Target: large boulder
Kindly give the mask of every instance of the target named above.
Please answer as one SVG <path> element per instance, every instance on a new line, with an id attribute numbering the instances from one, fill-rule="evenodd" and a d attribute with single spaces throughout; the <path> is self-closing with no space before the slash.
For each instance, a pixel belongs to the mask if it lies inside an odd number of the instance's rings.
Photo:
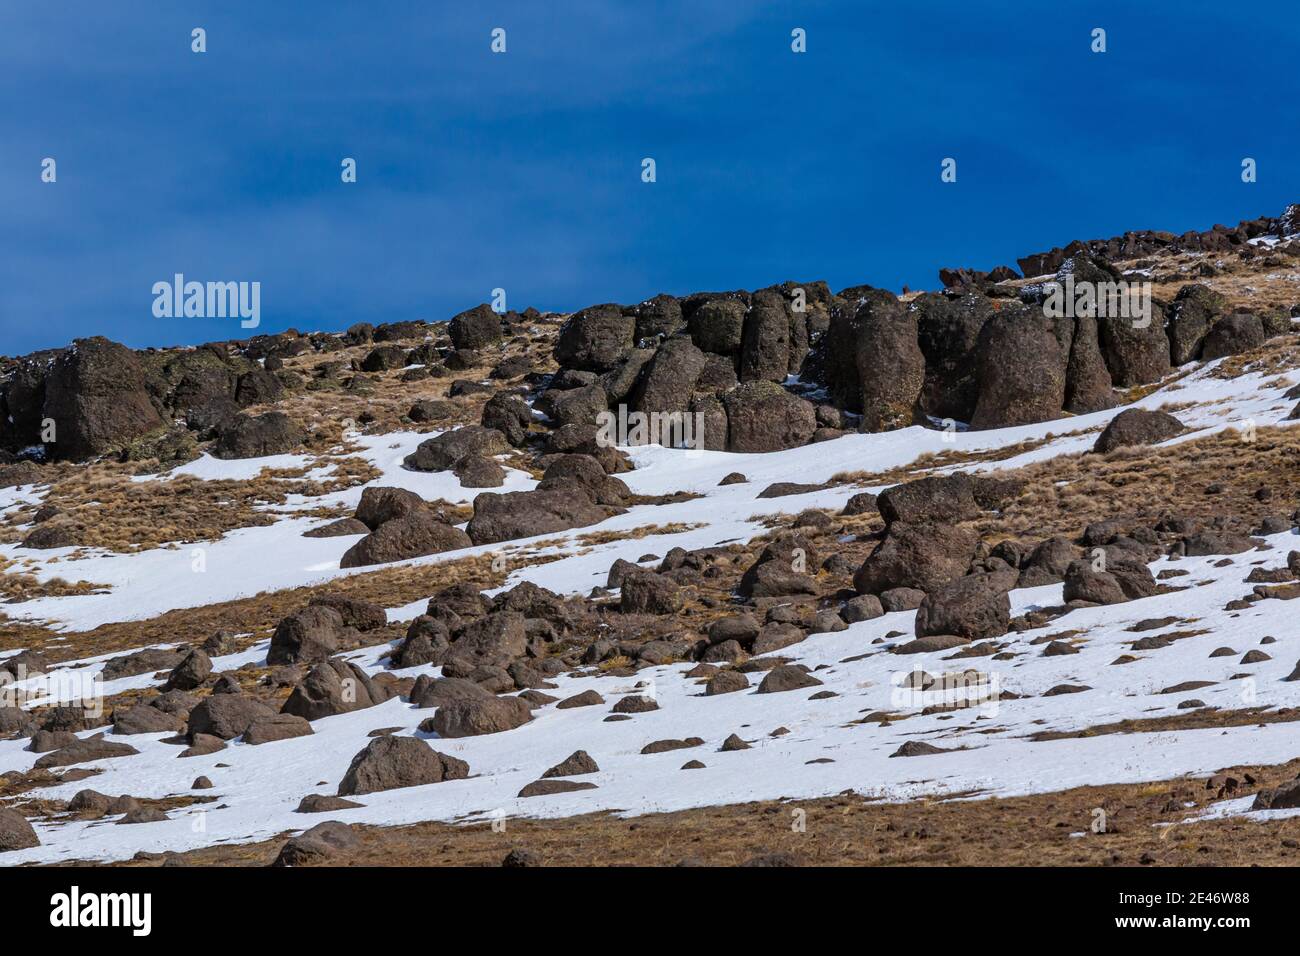
<path id="1" fill-rule="evenodd" d="M 931 522 L 955 523 L 977 517 L 981 509 L 974 496 L 976 484 L 968 474 L 958 472 L 950 475 L 930 476 L 889 487 L 876 498 L 876 506 L 888 524 L 897 521 L 910 523 Z"/>
<path id="2" fill-rule="evenodd" d="M 742 382 L 763 381 L 780 382 L 785 379 L 789 367 L 790 320 L 785 299 L 777 293 L 770 290 L 761 290 L 753 295 L 749 309 L 744 319 L 740 355 L 739 375 Z"/>
<path id="3" fill-rule="evenodd" d="M 211 450 L 214 457 L 225 459 L 240 459 L 260 457 L 289 453 L 300 447 L 305 437 L 302 430 L 282 412 L 268 412 L 254 417 L 241 414 L 227 420 L 221 426 L 218 437 Z"/>
<path id="4" fill-rule="evenodd" d="M 1171 306 L 1169 313 L 1168 334 L 1172 366 L 1180 366 L 1200 357 L 1202 345 L 1212 326 L 1225 313 L 1226 301 L 1223 296 L 1203 285 L 1195 284 L 1182 287 Z"/>
<path id="5" fill-rule="evenodd" d="M 267 663 L 271 666 L 318 663 L 329 658 L 340 649 L 340 642 L 347 635 L 341 615 L 333 608 L 317 605 L 307 607 L 287 616 L 278 623 L 268 647 Z"/>
<path id="6" fill-rule="evenodd" d="M 706 352 L 732 356 L 740 351 L 747 309 L 745 301 L 733 298 L 719 298 L 702 303 L 691 315 L 689 325 L 691 338 L 700 349 Z"/>
<path id="7" fill-rule="evenodd" d="M 967 422 L 972 418 L 978 394 L 975 353 L 980 330 L 994 312 L 991 300 L 982 294 L 970 293 L 953 300 L 939 293 L 924 293 L 910 303 L 909 308 L 916 322 L 918 344 L 925 359 L 925 374 L 920 400 L 922 411 L 936 418 Z"/>
<path id="8" fill-rule="evenodd" d="M 612 513 L 604 507 L 597 505 L 576 481 L 565 483 L 561 486 L 540 490 L 500 493 L 480 493 L 474 500 L 474 514 L 465 529 L 473 544 L 492 543 L 557 532 L 598 523 Z"/>
<path id="9" fill-rule="evenodd" d="M 624 310 L 625 314 L 631 316 L 635 320 L 634 338 L 638 342 L 670 337 L 685 326 L 680 302 L 674 297 L 666 294 L 659 294 L 652 298 Z"/>
<path id="10" fill-rule="evenodd" d="M 1068 350 L 1063 350 L 1052 323 L 1040 313 L 1021 307 L 1003 308 L 987 321 L 981 330 L 977 347 L 979 387 L 979 396 L 970 424 L 977 429 L 997 428 L 1046 421 L 1059 417 L 1064 404 Z"/>
<path id="11" fill-rule="evenodd" d="M 633 394 L 631 404 L 632 410 L 646 412 L 684 412 L 688 410 L 692 391 L 706 364 L 706 355 L 688 338 L 675 338 L 663 343 L 647 365 Z"/>
<path id="12" fill-rule="evenodd" d="M 106 453 L 131 440 L 163 427 L 165 422 L 151 400 L 144 366 L 132 350 L 102 337 L 78 340 L 54 361 L 45 379 L 43 416 L 55 424 L 55 440 L 47 446 L 50 456 L 62 459 L 81 459 Z"/>
<path id="13" fill-rule="evenodd" d="M 367 708 L 387 700 L 390 696 L 382 684 L 372 681 L 362 669 L 351 663 L 336 658 L 316 665 L 293 691 L 282 707 L 280 713 L 294 715 L 310 721 L 325 717 Z"/>
<path id="14" fill-rule="evenodd" d="M 454 738 L 482 735 L 502 732 L 516 728 L 532 720 L 532 713 L 527 701 L 513 696 L 491 697 L 452 701 L 438 707 L 431 724 L 432 730 L 442 738 Z"/>
<path id="15" fill-rule="evenodd" d="M 139 704 L 125 709 L 115 709 L 113 713 L 113 733 L 117 735 L 130 735 L 167 732 L 176 733 L 184 729 L 185 721 L 179 717 L 147 704 Z"/>
<path id="16" fill-rule="evenodd" d="M 388 521 L 347 550 L 340 560 L 340 568 L 346 568 L 375 565 L 469 547 L 472 543 L 470 537 L 462 530 L 439 519 L 430 512 L 419 510 Z"/>
<path id="17" fill-rule="evenodd" d="M 359 838 L 348 825 L 335 821 L 326 821 L 287 841 L 272 865 L 276 867 L 295 867 L 323 862 L 353 847 L 359 842 Z M 311 798 L 305 798 L 304 803 Z"/>
<path id="18" fill-rule="evenodd" d="M 1093 451 L 1101 455 L 1122 446 L 1157 444 L 1176 436 L 1185 430 L 1185 426 L 1174 416 L 1164 412 L 1129 407 L 1116 415 L 1107 425 L 1094 444 Z"/>
<path id="19" fill-rule="evenodd" d="M 567 425 L 595 425 L 599 423 L 599 416 L 608 410 L 609 404 L 608 397 L 602 385 L 596 382 L 578 388 L 548 391 L 539 405 L 548 415 L 556 427 Z"/>
<path id="20" fill-rule="evenodd" d="M 1162 305 L 1153 302 L 1149 321 L 1118 317 L 1100 318 L 1098 325 L 1099 339 L 1103 357 L 1114 387 L 1127 388 L 1159 381 L 1170 372 L 1170 342 L 1165 330 L 1165 318 Z"/>
<path id="21" fill-rule="evenodd" d="M 651 348 L 634 348 L 629 352 L 628 356 L 611 369 L 600 376 L 598 380 L 605 391 L 608 401 L 612 406 L 628 400 L 639 381 L 645 367 L 658 350 Z"/>
<path id="22" fill-rule="evenodd" d="M 471 455 L 489 457 L 507 452 L 509 448 L 505 435 L 496 429 L 479 426 L 464 426 L 435 436 L 422 442 L 415 451 L 404 459 L 405 468 L 420 471 L 435 471 L 450 470 L 461 459 Z"/>
<path id="23" fill-rule="evenodd" d="M 424 500 L 416 493 L 405 489 L 393 487 L 377 487 L 371 486 L 363 489 L 354 517 L 372 531 L 376 530 L 387 521 L 415 512 L 423 511 L 427 508 Z"/>
<path id="24" fill-rule="evenodd" d="M 510 392 L 499 392 L 485 403 L 481 418 L 481 424 L 483 428 L 497 431 L 503 434 L 509 444 L 519 447 L 525 440 L 533 417 L 531 409 L 521 396 Z"/>
<path id="25" fill-rule="evenodd" d="M 811 404 L 793 395 L 777 384 L 765 381 L 743 383 L 724 397 L 728 423 L 727 450 L 734 452 L 767 452 L 802 446 L 810 440 L 817 427 L 814 408 Z"/>
<path id="26" fill-rule="evenodd" d="M 1205 338 L 1202 347 L 1201 357 L 1205 362 L 1247 351 L 1263 344 L 1267 337 L 1261 319 L 1254 314 L 1234 313 L 1221 319 L 1214 324 Z"/>
<path id="27" fill-rule="evenodd" d="M 184 658 L 171 672 L 163 687 L 163 691 L 178 690 L 192 690 L 201 686 L 212 672 L 212 663 L 208 655 L 201 648 L 194 648 Z"/>
<path id="28" fill-rule="evenodd" d="M 1086 316 L 1079 316 L 1074 321 L 1074 328 L 1067 366 L 1064 409 L 1074 414 L 1084 414 L 1112 407 L 1116 404 L 1110 373 L 1101 350 L 1097 319 Z"/>
<path id="29" fill-rule="evenodd" d="M 500 341 L 502 336 L 501 316 L 485 303 L 458 314 L 451 319 L 448 326 L 448 333 L 455 348 L 459 350 L 472 350 L 479 349 Z"/>
<path id="30" fill-rule="evenodd" d="M 376 738 L 354 757 L 337 790 L 338 796 L 349 796 L 467 778 L 470 768 L 464 761 L 436 752 L 424 741 L 414 737 L 389 735 Z"/>
<path id="31" fill-rule="evenodd" d="M 622 507 L 632 495 L 624 481 L 606 473 L 599 462 L 593 456 L 580 454 L 561 454 L 550 460 L 537 487 L 542 490 L 562 486 L 561 482 L 567 480 L 575 481 L 585 487 L 596 504 Z"/>
<path id="32" fill-rule="evenodd" d="M 275 716 L 275 711 L 264 703 L 250 696 L 242 694 L 213 694 L 200 702 L 190 713 L 187 724 L 187 732 L 192 740 L 196 735 L 205 734 L 225 740 L 231 740 L 242 735 L 255 720 Z"/>
<path id="33" fill-rule="evenodd" d="M 36 847 L 40 845 L 40 841 L 31 825 L 23 815 L 8 807 L 0 807 L 0 853 Z"/>
<path id="34" fill-rule="evenodd" d="M 50 362 L 57 353 L 44 353 L 19 360 L 8 374 L 8 378 L 0 388 L 0 442 L 14 451 L 40 443 L 42 439 L 46 378 Z"/>
<path id="35" fill-rule="evenodd" d="M 1008 631 L 1010 616 L 1008 590 L 1016 585 L 1018 574 L 1014 571 L 969 575 L 955 580 L 927 594 L 917 611 L 914 630 L 918 638 L 933 635 L 956 635 L 972 640 L 980 640 L 1001 636 Z"/>
<path id="36" fill-rule="evenodd" d="M 284 712 L 267 717 L 255 719 L 244 732 L 243 743 L 254 746 L 313 734 L 314 732 L 309 721 L 302 717 Z"/>
<path id="37" fill-rule="evenodd" d="M 626 357 L 633 347 L 636 328 L 636 319 L 624 313 L 616 304 L 593 306 L 574 314 L 561 329 L 555 349 L 555 358 L 562 367 L 598 372 L 608 371 Z"/>
<path id="38" fill-rule="evenodd" d="M 860 429 L 865 432 L 878 432 L 907 427 L 915 422 L 925 374 L 925 358 L 918 343 L 918 328 L 915 314 L 909 311 L 890 293 L 877 290 L 864 297 L 858 308 L 855 359 L 862 395 L 862 420 Z"/>
<path id="39" fill-rule="evenodd" d="M 426 615 L 420 615 L 412 621 L 401 644 L 391 657 L 393 666 L 399 668 L 406 668 L 429 664 L 441 664 L 450 645 L 449 630 L 444 622 Z"/>
<path id="40" fill-rule="evenodd" d="M 966 573 L 978 545 L 978 537 L 971 531 L 944 523 L 913 524 L 905 522 L 895 522 L 888 527 L 884 538 L 855 574 L 854 585 L 857 592 L 877 594 L 895 588 L 912 588 L 929 592 Z"/>
<path id="41" fill-rule="evenodd" d="M 1030 553 L 1021 570 L 1017 587 L 1034 587 L 1061 582 L 1070 564 L 1079 558 L 1079 549 L 1065 537 L 1057 536 L 1040 542 Z"/>
<path id="42" fill-rule="evenodd" d="M 318 594 L 310 599 L 309 606 L 322 606 L 331 608 L 339 614 L 345 626 L 354 628 L 360 631 L 369 631 L 385 626 L 388 619 L 386 610 L 380 605 L 360 599 L 338 594 Z"/>
<path id="43" fill-rule="evenodd" d="M 528 640 L 525 616 L 517 611 L 504 610 L 493 612 L 470 623 L 452 643 L 451 648 L 444 659 L 444 673 L 453 676 L 467 674 L 477 667 L 486 666 L 503 668 L 526 653 Z"/>
<path id="44" fill-rule="evenodd" d="M 620 610 L 626 613 L 638 613 L 662 615 L 675 613 L 681 609 L 683 601 L 680 587 L 668 576 L 639 569 L 622 577 Z"/>

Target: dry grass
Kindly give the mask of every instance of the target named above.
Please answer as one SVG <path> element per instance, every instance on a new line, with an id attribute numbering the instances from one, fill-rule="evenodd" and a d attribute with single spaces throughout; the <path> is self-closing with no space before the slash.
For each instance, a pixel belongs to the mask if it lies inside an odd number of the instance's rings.
<path id="1" fill-rule="evenodd" d="M 441 588 L 460 582 L 468 582 L 483 590 L 501 586 L 511 571 L 525 563 L 534 565 L 554 560 L 556 556 L 528 556 L 526 561 L 514 553 L 506 551 L 423 565 L 390 567 L 344 577 L 320 585 L 283 590 L 192 608 L 177 609 L 146 620 L 106 624 L 94 629 L 66 636 L 38 625 L 6 620 L 0 623 L 0 649 L 29 648 L 41 650 L 53 662 L 128 650 L 159 643 L 200 642 L 219 630 L 253 634 L 249 642 L 266 637 L 282 617 L 306 605 L 314 595 L 334 594 L 365 600 L 387 607 L 395 607 L 428 597 Z"/>
<path id="2" fill-rule="evenodd" d="M 614 542 L 639 539 L 654 536 L 678 534 L 704 527 L 704 523 L 675 522 L 661 525 L 645 525 L 630 529 L 615 531 L 611 530 L 591 532 L 578 535 L 574 539 L 580 546 L 589 547 Z"/>
<path id="3" fill-rule="evenodd" d="M 1076 537 L 1088 523 L 1111 518 L 1129 518 L 1152 522 L 1169 513 L 1207 517 L 1230 514 L 1257 521 L 1270 514 L 1290 514 L 1300 496 L 1300 428 L 1260 428 L 1252 442 L 1233 430 L 1167 447 L 1127 447 L 1103 456 L 1087 453 L 1059 457 L 1000 474 L 1025 479 L 1025 490 L 998 515 L 984 516 L 973 525 L 991 543 L 1010 537 L 1040 539 L 1055 534 Z M 1262 487 L 1272 491 L 1272 500 L 1259 501 L 1254 494 Z M 1221 487 L 1217 494 L 1205 493 L 1212 483 Z"/>
<path id="4" fill-rule="evenodd" d="M 1185 713 L 1151 718 L 1131 719 L 1069 731 L 1041 731 L 1030 735 L 1029 739 L 1038 742 L 1065 739 L 1086 738 L 1116 734 L 1147 733 L 1200 729 L 1236 727 L 1300 721 L 1300 708 L 1280 708 L 1276 710 L 1257 707 L 1251 708 L 1224 710 L 1216 708 L 1201 708 Z"/>
<path id="5" fill-rule="evenodd" d="M 528 355 L 535 371 L 555 371 L 556 365 L 550 353 L 551 339 L 540 335 L 536 341 L 511 340 L 498 348 L 486 348 L 480 352 L 480 363 L 468 369 L 454 371 L 444 376 L 403 381 L 404 369 L 395 369 L 379 372 L 352 372 L 347 367 L 365 357 L 374 344 L 351 346 L 328 353 L 305 353 L 285 360 L 285 367 L 309 380 L 309 388 L 292 392 L 276 403 L 275 408 L 301 421 L 342 423 L 350 420 L 367 433 L 380 434 L 398 430 L 424 431 L 478 423 L 488 394 L 465 395 L 450 399 L 458 409 L 446 422 L 414 424 L 404 417 L 414 403 L 423 399 L 446 399 L 452 382 L 459 379 L 477 382 L 486 380 L 491 369 L 507 356 Z M 316 366 L 339 362 L 345 367 L 339 374 L 322 379 L 315 375 Z M 544 315 L 532 323 L 542 328 L 560 325 L 561 317 Z M 407 348 L 420 345 L 424 340 L 411 339 L 398 343 Z M 362 384 L 350 389 L 342 383 L 355 376 Z M 494 389 L 514 385 L 514 381 L 493 381 Z M 440 335 L 433 333 L 430 338 L 437 341 Z"/>
<path id="6" fill-rule="evenodd" d="M 895 484 L 907 481 L 932 471 L 1007 460 L 1037 449 L 1059 438 L 1085 434 L 1088 429 L 1057 433 L 1052 432 L 1039 439 L 1029 439 L 1010 445 L 979 451 L 961 451 L 925 452 L 908 464 L 881 471 L 861 471 L 835 473 L 830 480 L 830 484 L 853 484 L 865 487 L 872 487 Z"/>
<path id="7" fill-rule="evenodd" d="M 239 528 L 271 525 L 281 514 L 274 509 L 294 495 L 315 497 L 360 485 L 379 477 L 381 473 L 363 458 L 344 455 L 327 455 L 314 461 L 312 468 L 332 466 L 332 472 L 323 479 L 304 478 L 310 469 L 264 469 L 252 480 L 205 480 L 184 474 L 161 480 L 133 481 L 133 467 L 106 461 L 68 471 L 55 479 L 43 503 L 56 505 L 63 512 L 52 520 L 71 526 L 80 546 L 127 552 L 212 540 Z M 9 514 L 0 530 L 0 542 L 20 541 L 28 531 L 18 526 L 31 522 L 35 509 L 26 507 Z"/>
<path id="8" fill-rule="evenodd" d="M 7 603 L 17 603 L 47 597 L 61 597 L 90 594 L 103 589 L 107 587 L 84 581 L 68 582 L 58 576 L 42 583 L 34 574 L 22 570 L 18 562 L 0 555 L 0 597 Z"/>

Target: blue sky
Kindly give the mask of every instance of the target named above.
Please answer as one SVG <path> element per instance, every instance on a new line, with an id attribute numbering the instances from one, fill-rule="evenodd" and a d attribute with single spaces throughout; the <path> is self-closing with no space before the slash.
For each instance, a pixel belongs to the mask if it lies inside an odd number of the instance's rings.
<path id="1" fill-rule="evenodd" d="M 935 288 L 939 266 L 988 268 L 1034 251 L 1138 227 L 1181 231 L 1276 212 L 1300 196 L 1294 169 L 1300 130 L 1294 119 L 1298 19 L 1291 4 L 1185 2 L 660 2 L 251 2 L 0 2 L 0 353 L 13 355 L 99 333 L 137 347 L 244 337 L 236 319 L 154 318 L 151 285 L 181 271 L 188 279 L 260 281 L 263 331 L 342 328 L 354 322 L 445 318 L 505 287 L 510 308 L 570 309 L 602 301 L 633 302 L 660 292 L 757 287 L 789 279 Z M 1091 28 L 1107 29 L 1108 53 L 1089 52 Z M 208 53 L 190 52 L 190 30 L 207 29 Z M 942 158 L 958 159 L 958 182 L 940 182 Z M 340 182 L 340 161 L 357 159 L 358 183 Z M 1241 183 L 1240 161 L 1257 159 L 1258 183 Z M 806 29 L 808 53 L 791 53 L 790 30 Z M 40 161 L 56 158 L 58 182 L 40 182 Z M 489 51 L 492 28 L 507 30 L 507 53 Z M 640 181 L 642 158 L 656 159 L 657 183 Z"/>

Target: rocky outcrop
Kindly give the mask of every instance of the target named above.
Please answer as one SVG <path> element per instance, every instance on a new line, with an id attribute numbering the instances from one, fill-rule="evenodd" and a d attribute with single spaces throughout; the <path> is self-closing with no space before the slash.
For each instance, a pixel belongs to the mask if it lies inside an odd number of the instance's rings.
<path id="1" fill-rule="evenodd" d="M 865 297 L 859 306 L 855 322 L 857 336 L 854 358 L 862 395 L 861 402 L 863 416 L 860 428 L 866 432 L 880 432 L 906 427 L 914 423 L 919 413 L 918 403 L 924 382 L 925 357 L 918 343 L 918 328 L 915 313 L 905 309 L 895 296 L 876 290 Z"/>
<path id="2" fill-rule="evenodd" d="M 1063 350 L 1050 322 L 1039 313 L 1022 307 L 1009 307 L 995 314 L 982 328 L 976 348 L 978 359 L 979 396 L 970 424 L 979 429 L 996 428 L 1040 422 L 1059 417 L 1065 400 L 1067 350 Z"/>
<path id="3" fill-rule="evenodd" d="M 163 427 L 165 423 L 151 399 L 144 368 L 133 350 L 101 337 L 78 340 L 54 361 L 44 382 L 43 418 L 54 422 L 54 440 L 48 444 L 48 452 L 55 458 L 79 460 L 103 454 L 131 440 Z"/>

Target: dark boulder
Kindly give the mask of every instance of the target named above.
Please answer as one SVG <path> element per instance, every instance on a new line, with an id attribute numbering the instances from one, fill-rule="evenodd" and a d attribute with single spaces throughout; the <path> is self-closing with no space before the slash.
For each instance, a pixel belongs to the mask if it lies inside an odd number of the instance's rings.
<path id="1" fill-rule="evenodd" d="M 318 663 L 330 657 L 340 649 L 340 643 L 346 633 L 341 615 L 332 608 L 317 605 L 305 608 L 286 617 L 279 622 L 274 632 L 268 649 L 267 662 L 270 666 Z"/>
<path id="2" fill-rule="evenodd" d="M 1067 364 L 1064 409 L 1074 414 L 1085 414 L 1113 407 L 1117 402 L 1112 385 L 1111 377 L 1100 347 L 1097 319 L 1081 315 L 1074 320 L 1074 330 Z"/>
<path id="3" fill-rule="evenodd" d="M 502 493 L 481 492 L 474 500 L 474 514 L 466 529 L 473 544 L 485 544 L 557 532 L 598 523 L 613 513 L 594 502 L 576 481 L 563 486 L 540 490 Z"/>
<path id="4" fill-rule="evenodd" d="M 973 532 L 947 524 L 914 524 L 895 522 L 888 529 L 884 538 L 855 574 L 854 585 L 857 592 L 878 594 L 897 588 L 912 588 L 928 592 L 966 573 L 978 545 L 978 538 Z"/>
<path id="5" fill-rule="evenodd" d="M 744 319 L 740 354 L 739 377 L 742 382 L 766 381 L 780 383 L 788 374 L 790 338 L 790 320 L 785 299 L 780 295 L 769 290 L 762 290 L 754 294 Z"/>
<path id="6" fill-rule="evenodd" d="M 929 593 L 918 608 L 915 623 L 916 637 L 935 635 L 957 635 L 972 640 L 981 640 L 1000 636 L 1008 632 L 1010 617 L 1009 589 L 1015 586 L 1018 575 L 1012 571 L 969 575 L 955 580 Z"/>
<path id="7" fill-rule="evenodd" d="M 1212 326 L 1224 314 L 1226 303 L 1222 295 L 1202 285 L 1188 285 L 1181 288 L 1169 311 L 1168 334 L 1172 366 L 1180 366 L 1200 357 L 1202 345 Z"/>
<path id="8" fill-rule="evenodd" d="M 135 352 L 102 336 L 79 340 L 58 355 L 45 377 L 43 417 L 55 422 L 55 439 L 48 447 L 48 453 L 54 458 L 78 460 L 102 454 L 164 426 L 165 422 L 150 398 L 150 383 L 144 366 Z"/>
<path id="9" fill-rule="evenodd" d="M 863 417 L 859 430 L 866 432 L 878 432 L 907 427 L 916 422 L 925 372 L 925 357 L 918 343 L 917 317 L 889 293 L 877 289 L 865 297 L 859 306 L 855 323 L 857 330 L 855 361 L 862 395 L 861 404 Z"/>
<path id="10" fill-rule="evenodd" d="M 911 523 L 942 522 L 954 523 L 977 517 L 981 509 L 974 496 L 975 483 L 970 476 L 961 471 L 950 475 L 930 476 L 892 486 L 881 493 L 876 500 L 876 507 L 889 525 L 896 521 Z"/>
<path id="11" fill-rule="evenodd" d="M 1040 422 L 1058 418 L 1064 405 L 1068 349 L 1063 351 L 1051 322 L 1035 311 L 1018 306 L 1003 309 L 987 321 L 981 330 L 977 346 L 979 395 L 970 426 L 979 429 L 996 428 Z"/>
<path id="12" fill-rule="evenodd" d="M 34 829 L 22 814 L 8 807 L 0 807 L 0 853 L 32 848 L 39 846 L 40 841 Z"/>
<path id="13" fill-rule="evenodd" d="M 682 608 L 683 600 L 680 587 L 669 577 L 637 568 L 636 572 L 624 575 L 621 586 L 620 610 L 626 613 L 636 613 L 661 615 L 674 614 Z"/>
<path id="14" fill-rule="evenodd" d="M 304 432 L 282 412 L 268 412 L 255 417 L 239 414 L 222 424 L 218 437 L 211 450 L 214 457 L 225 459 L 239 459 L 269 456 L 289 453 L 299 448 L 305 437 Z"/>
<path id="15" fill-rule="evenodd" d="M 489 304 L 484 303 L 453 316 L 448 325 L 448 333 L 455 348 L 459 350 L 470 350 L 482 348 L 500 341 L 502 337 L 502 328 L 501 315 L 494 311 Z"/>
<path id="16" fill-rule="evenodd" d="M 483 735 L 502 732 L 516 728 L 532 720 L 532 714 L 527 702 L 517 697 L 504 696 L 452 701 L 438 707 L 431 725 L 434 732 L 444 738 L 454 738 Z"/>
<path id="17" fill-rule="evenodd" d="M 627 315 L 616 305 L 598 305 L 583 310 L 573 315 L 560 330 L 554 356 L 561 366 L 596 372 L 607 372 L 624 359 L 633 348 L 636 325 L 636 319 Z"/>
<path id="18" fill-rule="evenodd" d="M 467 778 L 470 768 L 464 761 L 436 752 L 424 741 L 414 737 L 389 735 L 376 738 L 355 756 L 338 787 L 338 796 L 349 796 Z"/>
<path id="19" fill-rule="evenodd" d="M 1128 319 L 1120 317 L 1101 318 L 1097 326 L 1102 354 L 1114 386 L 1124 388 L 1157 382 L 1170 372 L 1170 342 L 1164 328 L 1165 320 L 1163 308 L 1157 303 L 1152 303 L 1152 314 L 1146 319 Z"/>
<path id="20" fill-rule="evenodd" d="M 647 365 L 632 396 L 631 406 L 633 410 L 645 412 L 684 412 L 688 410 L 692 391 L 706 364 L 706 355 L 687 338 L 676 338 L 663 343 Z"/>
<path id="21" fill-rule="evenodd" d="M 281 713 L 300 717 L 308 721 L 367 708 L 386 701 L 390 695 L 383 685 L 374 681 L 357 665 L 337 659 L 332 659 L 316 665 L 293 691 L 282 707 Z"/>
<path id="22" fill-rule="evenodd" d="M 1104 454 L 1122 446 L 1157 444 L 1176 436 L 1185 430 L 1185 426 L 1176 418 L 1168 413 L 1136 408 L 1128 408 L 1117 414 L 1100 434 L 1093 447 L 1095 453 Z"/>
<path id="23" fill-rule="evenodd" d="M 920 401 L 922 411 L 936 418 L 967 422 L 972 418 L 978 394 L 975 351 L 980 330 L 994 312 L 991 300 L 982 294 L 968 293 L 955 300 L 938 293 L 924 293 L 913 300 L 908 307 L 916 320 L 918 344 L 925 359 L 925 372 Z"/>
<path id="24" fill-rule="evenodd" d="M 468 455 L 490 457 L 507 452 L 509 448 L 505 435 L 496 429 L 479 426 L 464 426 L 435 436 L 422 442 L 415 451 L 404 459 L 405 468 L 418 471 L 436 471 L 449 470 L 462 458 Z"/>
<path id="25" fill-rule="evenodd" d="M 511 446 L 519 446 L 525 441 L 529 426 L 533 419 L 532 411 L 522 397 L 510 392 L 499 392 L 485 403 L 480 421 L 483 428 L 500 432 Z"/>
<path id="26" fill-rule="evenodd" d="M 770 452 L 801 446 L 808 443 L 817 427 L 813 406 L 772 382 L 756 381 L 740 385 L 724 397 L 728 426 L 727 449 L 734 452 Z"/>
<path id="27" fill-rule="evenodd" d="M 409 490 L 393 487 L 377 487 L 371 486 L 363 489 L 354 517 L 372 531 L 377 529 L 387 521 L 412 513 L 426 510 L 426 504 L 420 496 Z"/>
<path id="28" fill-rule="evenodd" d="M 192 739 L 197 735 L 206 735 L 226 740 L 231 740 L 242 735 L 255 720 L 275 716 L 275 711 L 259 700 L 243 694 L 213 694 L 200 702 L 190 713 L 187 724 L 187 733 Z"/>
<path id="29" fill-rule="evenodd" d="M 1203 342 L 1201 356 L 1202 360 L 1209 361 L 1257 348 L 1265 342 L 1266 336 L 1261 319 L 1254 314 L 1235 313 L 1222 318 L 1213 325 Z"/>
<path id="30" fill-rule="evenodd" d="M 392 562 L 469 547 L 472 542 L 464 531 L 439 519 L 427 511 L 413 512 L 387 522 L 348 549 L 340 560 L 340 568 L 360 567 Z"/>

